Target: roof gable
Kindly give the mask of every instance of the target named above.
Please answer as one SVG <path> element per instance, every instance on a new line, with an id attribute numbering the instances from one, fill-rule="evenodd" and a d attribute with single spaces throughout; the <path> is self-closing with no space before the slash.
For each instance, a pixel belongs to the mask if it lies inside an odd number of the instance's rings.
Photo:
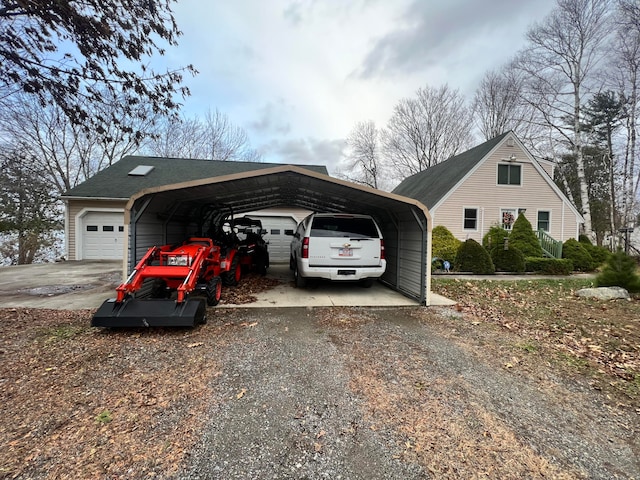
<path id="1" fill-rule="evenodd" d="M 480 162 L 511 132 L 507 132 L 475 147 L 403 180 L 393 191 L 393 193 L 416 199 L 431 209 L 446 195 Z"/>
<path id="2" fill-rule="evenodd" d="M 237 174 L 276 167 L 284 164 L 208 160 L 136 156 L 125 156 L 120 160 L 65 193 L 62 197 L 96 198 L 107 199 L 127 199 L 141 190 L 209 178 Z M 318 173 L 328 175 L 326 167 L 318 165 L 299 165 L 299 167 Z M 139 166 L 154 167 L 144 175 L 131 175 L 130 173 Z"/>

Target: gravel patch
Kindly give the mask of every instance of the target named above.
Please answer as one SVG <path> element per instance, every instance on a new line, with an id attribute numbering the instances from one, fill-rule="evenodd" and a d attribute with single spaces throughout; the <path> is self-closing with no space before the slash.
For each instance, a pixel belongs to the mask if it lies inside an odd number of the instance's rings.
<path id="1" fill-rule="evenodd" d="M 394 440 L 382 437 L 363 416 L 364 405 L 349 389 L 350 376 L 345 357 L 332 343 L 326 331 L 318 326 L 312 310 L 299 309 L 295 315 L 283 315 L 277 312 L 238 312 L 239 320 L 252 327 L 234 331 L 237 339 L 225 352 L 221 363 L 225 366 L 213 386 L 216 396 L 212 401 L 206 433 L 191 454 L 191 460 L 178 478 L 187 479 L 219 478 L 232 479 L 379 479 L 397 478 L 410 479 L 427 478 L 422 468 L 393 457 Z"/>
<path id="2" fill-rule="evenodd" d="M 582 385 L 542 372 L 532 376 L 509 370 L 475 346 L 453 341 L 430 324 L 424 309 L 381 309 L 329 308 L 258 311 L 240 310 L 226 316 L 225 343 L 218 363 L 223 366 L 211 388 L 214 393 L 202 435 L 176 479 L 310 479 L 535 478 L 640 478 L 637 433 L 637 419 L 606 404 L 600 394 Z"/>

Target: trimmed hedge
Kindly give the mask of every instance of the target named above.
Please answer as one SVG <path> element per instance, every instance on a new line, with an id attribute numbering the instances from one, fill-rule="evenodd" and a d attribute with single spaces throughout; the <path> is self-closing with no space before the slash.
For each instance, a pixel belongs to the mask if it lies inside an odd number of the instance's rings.
<path id="1" fill-rule="evenodd" d="M 472 239 L 464 241 L 458 250 L 455 263 L 455 271 L 471 272 L 475 274 L 491 274 L 495 273 L 495 268 L 491 259 L 489 252 L 476 241 Z"/>
<path id="2" fill-rule="evenodd" d="M 504 247 L 494 247 L 491 251 L 491 258 L 494 264 L 496 271 L 511 272 L 521 273 L 525 271 L 525 255 L 518 249 L 510 246 L 508 250 L 505 250 Z"/>
<path id="3" fill-rule="evenodd" d="M 574 269 L 573 262 L 569 259 L 561 259 L 541 257 L 528 257 L 525 259 L 526 269 L 527 272 L 531 272 L 550 275 L 569 275 Z"/>

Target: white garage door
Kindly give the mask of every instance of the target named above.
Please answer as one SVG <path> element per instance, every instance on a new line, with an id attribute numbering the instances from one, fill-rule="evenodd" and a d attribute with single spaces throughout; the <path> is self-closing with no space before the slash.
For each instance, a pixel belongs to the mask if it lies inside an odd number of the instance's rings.
<path id="1" fill-rule="evenodd" d="M 264 239 L 269 242 L 268 248 L 270 261 L 272 263 L 289 263 L 291 236 L 286 233 L 293 233 L 297 225 L 296 221 L 292 217 L 280 216 L 258 216 L 252 215 L 251 218 L 258 218 L 262 221 L 263 229 L 267 229 L 267 234 L 265 234 Z"/>
<path id="2" fill-rule="evenodd" d="M 113 212 L 90 212 L 83 217 L 82 224 L 82 258 L 95 260 L 100 259 L 110 259 L 119 260 L 123 258 L 124 232 L 124 218 L 123 213 Z"/>

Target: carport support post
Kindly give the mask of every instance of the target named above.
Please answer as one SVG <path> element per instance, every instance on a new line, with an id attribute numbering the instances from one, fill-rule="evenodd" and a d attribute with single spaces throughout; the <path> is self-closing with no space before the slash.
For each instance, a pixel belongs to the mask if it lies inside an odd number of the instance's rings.
<path id="1" fill-rule="evenodd" d="M 426 306 L 431 306 L 431 278 L 432 248 L 431 250 L 432 242 L 432 229 L 427 227 L 427 242 L 425 246 L 426 250 L 426 277 L 425 281 L 426 289 Z"/>
<path id="2" fill-rule="evenodd" d="M 419 215 L 413 207 L 411 211 L 417 223 L 420 227 L 422 235 L 422 246 L 424 255 L 420 255 L 425 259 L 425 264 L 421 265 L 421 272 L 424 276 L 424 282 L 425 290 L 422 294 L 421 302 L 424 301 L 425 306 L 430 306 L 431 300 L 431 294 L 430 290 L 431 282 L 431 242 L 432 234 L 428 217 L 425 216 L 424 223 Z"/>
<path id="3" fill-rule="evenodd" d="M 130 219 L 129 240 L 130 249 L 129 267 L 127 270 L 126 274 L 134 269 L 137 262 L 136 255 L 137 245 L 136 224 L 154 197 L 153 194 L 146 199 L 141 207 L 136 212 L 134 203 L 131 209 Z"/>

